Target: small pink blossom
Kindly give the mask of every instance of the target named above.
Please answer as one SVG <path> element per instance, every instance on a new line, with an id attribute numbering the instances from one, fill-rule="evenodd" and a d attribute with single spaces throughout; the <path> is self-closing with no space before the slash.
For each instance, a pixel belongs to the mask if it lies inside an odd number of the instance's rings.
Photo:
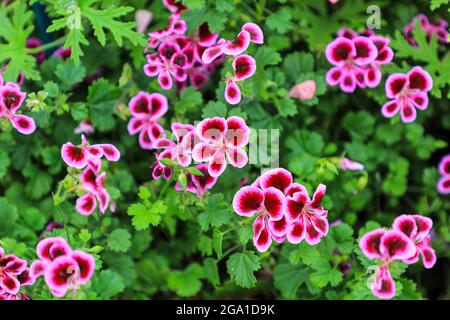
<path id="1" fill-rule="evenodd" d="M 3 83 L 3 80 L 0 75 L 0 117 L 8 119 L 16 130 L 23 134 L 28 135 L 34 132 L 36 128 L 33 118 L 23 115 L 15 114 L 21 108 L 26 96 L 26 93 L 22 92 L 17 84 L 10 82 Z"/>
<path id="2" fill-rule="evenodd" d="M 2 247 L 0 247 L 0 300 L 18 300 L 21 296 L 19 291 L 22 286 L 30 285 L 34 284 L 35 278 L 30 276 L 30 273 L 25 260 L 21 259 L 14 255 L 6 255 Z"/>
<path id="3" fill-rule="evenodd" d="M 227 158 L 232 167 L 242 168 L 248 163 L 248 157 L 243 148 L 247 145 L 249 140 L 250 130 L 243 119 L 237 116 L 233 116 L 227 119 L 216 117 L 203 120 L 196 127 L 196 133 L 201 142 L 195 145 L 192 151 L 192 157 L 196 162 L 208 162 L 208 172 L 213 177 L 217 177 L 221 175 L 225 169 L 227 164 Z"/>
<path id="4" fill-rule="evenodd" d="M 187 185 L 184 190 L 178 182 L 174 185 L 176 190 L 181 191 L 185 190 L 192 193 L 196 194 L 200 198 L 202 198 L 207 190 L 212 189 L 218 180 L 217 177 L 212 177 L 208 172 L 208 166 L 205 164 L 201 164 L 194 166 L 203 174 L 200 176 L 195 175 L 189 174 L 191 173 L 186 174 L 187 180 Z"/>
<path id="5" fill-rule="evenodd" d="M 442 158 L 439 164 L 439 172 L 441 175 L 440 179 L 438 180 L 437 187 L 438 192 L 445 195 L 450 194 L 450 153 Z"/>
<path id="6" fill-rule="evenodd" d="M 152 149 L 153 142 L 157 139 L 160 138 L 164 131 L 164 128 L 159 123 L 159 119 L 168 111 L 168 104 L 167 99 L 164 95 L 157 93 L 150 94 L 145 92 L 140 92 L 130 100 L 129 105 L 130 112 L 132 116 L 128 124 L 128 132 L 132 135 L 139 133 L 139 144 L 144 149 Z"/>
<path id="7" fill-rule="evenodd" d="M 143 9 L 140 9 L 136 11 L 135 15 L 135 19 L 137 23 L 136 31 L 140 33 L 144 33 L 148 26 L 151 22 L 153 18 L 153 15 L 151 11 Z"/>
<path id="8" fill-rule="evenodd" d="M 403 28 L 403 33 L 406 39 L 413 47 L 419 46 L 414 38 L 412 31 L 416 28 L 416 23 L 419 22 L 420 29 L 426 32 L 427 40 L 428 42 L 434 35 L 440 43 L 448 44 L 448 32 L 447 30 L 448 26 L 448 22 L 442 19 L 441 19 L 435 24 L 431 23 L 427 17 L 423 14 L 420 14 L 413 18 L 411 22 Z"/>
<path id="9" fill-rule="evenodd" d="M 315 94 L 317 89 L 315 81 L 311 80 L 307 80 L 305 81 L 297 84 L 293 86 L 289 92 L 289 97 L 301 100 L 309 100 L 313 98 Z"/>
<path id="10" fill-rule="evenodd" d="M 89 135 L 94 133 L 95 131 L 95 129 L 92 124 L 89 120 L 82 120 L 74 130 L 74 133 L 77 134 L 84 134 Z"/>
<path id="11" fill-rule="evenodd" d="M 415 109 L 424 110 L 428 107 L 428 92 L 432 89 L 433 81 L 429 73 L 417 65 L 406 74 L 398 73 L 389 76 L 386 82 L 386 98 L 393 99 L 384 104 L 381 111 L 384 117 L 391 118 L 400 112 L 401 118 L 404 123 L 409 123 L 415 121 L 417 114 Z"/>
<path id="12" fill-rule="evenodd" d="M 42 42 L 37 38 L 28 38 L 26 42 L 26 48 L 31 48 L 29 49 L 38 48 L 42 46 Z M 44 51 L 42 51 L 35 54 L 34 55 L 35 58 L 37 63 L 40 64 L 45 60 L 46 56 Z"/>
<path id="13" fill-rule="evenodd" d="M 364 170 L 364 165 L 360 163 L 349 159 L 349 158 L 344 157 L 340 160 L 339 164 L 339 168 L 344 171 L 350 170 L 351 171 L 360 171 Z"/>

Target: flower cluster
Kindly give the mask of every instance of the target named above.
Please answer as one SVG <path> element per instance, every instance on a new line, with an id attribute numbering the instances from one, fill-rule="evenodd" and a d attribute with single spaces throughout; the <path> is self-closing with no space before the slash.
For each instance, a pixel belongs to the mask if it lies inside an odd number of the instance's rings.
<path id="1" fill-rule="evenodd" d="M 293 181 L 292 174 L 285 169 L 279 168 L 268 171 L 256 180 L 252 185 L 243 187 L 235 194 L 233 201 L 234 211 L 239 215 L 247 217 L 258 215 L 253 224 L 253 242 L 258 251 L 263 252 L 268 250 L 273 240 L 277 242 L 282 242 L 286 240 L 291 243 L 296 244 L 305 239 L 308 244 L 313 245 L 319 243 L 322 237 L 327 235 L 329 226 L 327 218 L 328 211 L 323 209 L 322 200 L 327 189 L 322 183 L 318 186 L 311 199 L 306 188 L 302 185 Z"/>
<path id="2" fill-rule="evenodd" d="M 205 49 L 215 44 L 219 35 L 210 32 L 208 25 L 205 21 L 196 31 L 192 37 L 186 36 L 187 27 L 186 22 L 180 18 L 181 12 L 187 9 L 184 5 L 172 5 L 170 1 L 164 1 L 165 5 L 173 13 L 169 18 L 168 26 L 164 29 L 149 33 L 148 49 L 155 51 L 146 55 L 147 62 L 144 66 L 144 73 L 150 77 L 158 76 L 157 80 L 163 90 L 168 90 L 172 88 L 174 80 L 180 89 L 184 89 L 189 81 L 190 85 L 198 89 L 204 85 L 213 71 L 220 62 L 218 61 L 211 65 L 207 65 L 202 61 L 201 57 Z"/>
<path id="3" fill-rule="evenodd" d="M 6 255 L 2 247 L 0 247 L 0 300 L 30 300 L 27 296 L 19 291 L 22 286 L 34 285 L 36 278 L 31 275 L 30 268 L 27 267 L 27 263 L 25 260 L 21 259 L 14 255 Z"/>
<path id="4" fill-rule="evenodd" d="M 139 143 L 142 148 L 148 150 L 153 149 L 153 142 L 163 134 L 164 128 L 159 123 L 159 119 L 168 111 L 168 105 L 167 98 L 163 95 L 159 93 L 151 93 L 151 94 L 141 91 L 129 101 L 129 109 L 132 116 L 128 124 L 127 128 L 130 135 L 134 135 L 139 133 Z"/>
<path id="5" fill-rule="evenodd" d="M 341 29 L 338 33 L 338 37 L 328 45 L 325 52 L 327 60 L 334 65 L 327 73 L 326 78 L 327 83 L 332 86 L 339 84 L 342 91 L 347 92 L 354 92 L 357 86 L 361 88 L 369 87 L 372 88 L 376 87 L 380 84 L 382 76 L 381 69 L 382 65 L 386 64 L 392 61 L 394 55 L 392 50 L 389 46 L 389 39 L 375 35 L 370 29 L 364 33 L 359 34 L 349 29 Z"/>
<path id="6" fill-rule="evenodd" d="M 439 172 L 441 175 L 437 185 L 438 192 L 445 195 L 450 193 L 450 153 L 442 158 L 439 164 Z"/>
<path id="7" fill-rule="evenodd" d="M 430 233 L 432 226 L 432 219 L 419 215 L 401 215 L 395 219 L 390 230 L 380 228 L 369 232 L 362 236 L 359 242 L 359 245 L 363 253 L 370 259 L 376 259 L 380 260 L 380 264 L 377 269 L 371 283 L 371 288 L 374 295 L 383 299 L 391 299 L 395 294 L 395 284 L 389 270 L 390 263 L 396 259 L 408 264 L 417 263 L 421 254 L 424 267 L 428 269 L 434 266 L 436 259 L 435 253 L 431 246 L 431 240 Z"/>
<path id="8" fill-rule="evenodd" d="M 427 17 L 423 14 L 420 14 L 413 18 L 411 22 L 403 28 L 403 33 L 406 39 L 413 47 L 417 47 L 418 45 L 416 41 L 413 36 L 413 32 L 418 22 L 420 29 L 426 32 L 428 42 L 435 34 L 438 41 L 447 45 L 448 41 L 448 32 L 447 30 L 448 26 L 448 22 L 441 18 L 436 24 L 431 23 Z"/>
<path id="9" fill-rule="evenodd" d="M 4 118 L 9 120 L 15 129 L 21 133 L 27 135 L 31 134 L 35 131 L 36 127 L 34 120 L 30 117 L 23 115 L 15 114 L 21 108 L 26 96 L 26 93 L 21 91 L 19 85 L 15 83 L 11 82 L 4 82 L 0 74 L 0 118 Z"/>
<path id="10" fill-rule="evenodd" d="M 120 152 L 113 144 L 100 144 L 90 145 L 83 134 L 81 146 L 76 146 L 69 142 L 63 145 L 61 151 L 61 155 L 66 164 L 77 169 L 84 169 L 80 176 L 83 195 L 78 198 L 76 202 L 76 208 L 79 213 L 85 215 L 91 215 L 96 208 L 98 200 L 100 210 L 103 214 L 108 207 L 110 198 L 109 194 L 104 185 L 104 181 L 106 176 L 106 172 L 100 173 L 101 167 L 101 158 L 104 157 L 109 161 L 118 161 L 120 157 Z"/>
<path id="11" fill-rule="evenodd" d="M 227 163 L 227 159 L 232 166 L 238 168 L 244 167 L 248 161 L 247 153 L 243 149 L 249 143 L 250 129 L 242 118 L 237 116 L 232 116 L 227 119 L 216 117 L 204 119 L 197 125 L 195 131 L 201 142 L 195 144 L 192 150 L 192 158 L 198 162 L 206 162 L 208 166 L 208 173 L 213 177 L 217 177 L 221 175 L 226 168 Z"/>
<path id="12" fill-rule="evenodd" d="M 416 118 L 416 108 L 420 110 L 425 110 L 428 105 L 428 96 L 427 92 L 431 90 L 433 85 L 433 81 L 429 73 L 417 65 L 411 69 L 407 74 L 397 73 L 389 76 L 386 82 L 386 98 L 392 99 L 382 106 L 382 112 L 383 116 L 390 118 L 396 115 L 400 111 L 401 118 L 404 123 L 408 123 L 413 122 Z"/>
<path id="13" fill-rule="evenodd" d="M 39 259 L 34 261 L 30 268 L 30 273 L 32 277 L 37 278 L 44 275 L 44 279 L 53 295 L 57 297 L 61 297 L 65 296 L 68 290 L 76 290 L 81 285 L 88 283 L 94 273 L 95 267 L 95 260 L 92 255 L 80 250 L 72 250 L 70 246 L 64 238 L 58 237 L 52 237 L 41 240 L 36 247 L 37 254 Z"/>
<path id="14" fill-rule="evenodd" d="M 256 62 L 252 56 L 243 53 L 248 49 L 251 42 L 258 44 L 264 44 L 264 37 L 261 29 L 256 23 L 247 23 L 242 26 L 240 33 L 237 36 L 235 40 L 230 40 L 220 39 L 215 46 L 211 46 L 203 52 L 202 59 L 204 63 L 208 64 L 214 61 L 219 57 L 225 55 L 229 55 L 235 57 L 232 63 L 232 67 L 234 74 L 226 79 L 225 98 L 227 102 L 234 105 L 239 103 L 241 99 L 241 92 L 237 83 L 252 76 L 256 71 Z"/>

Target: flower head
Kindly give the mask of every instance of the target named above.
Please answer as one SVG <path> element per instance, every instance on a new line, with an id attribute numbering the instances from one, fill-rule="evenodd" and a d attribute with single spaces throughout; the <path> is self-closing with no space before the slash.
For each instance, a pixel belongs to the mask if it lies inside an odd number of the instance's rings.
<path id="1" fill-rule="evenodd" d="M 390 118 L 400 112 L 401 118 L 404 123 L 408 123 L 413 122 L 416 118 L 416 108 L 420 110 L 425 110 L 428 106 L 428 92 L 432 89 L 433 81 L 429 73 L 417 65 L 406 74 L 399 73 L 390 75 L 386 82 L 386 97 L 391 100 L 384 104 L 381 111 L 384 117 Z"/>
<path id="2" fill-rule="evenodd" d="M 200 164 L 195 166 L 203 175 L 195 175 L 188 173 L 186 175 L 187 181 L 187 185 L 184 190 L 178 182 L 175 186 L 175 189 L 179 191 L 185 190 L 192 193 L 196 194 L 199 198 L 203 197 L 206 191 L 213 188 L 217 181 L 217 177 L 212 177 L 208 172 L 208 166 L 204 164 Z"/>
<path id="3" fill-rule="evenodd" d="M 438 192 L 442 194 L 446 195 L 450 193 L 450 154 L 445 156 L 441 159 L 441 160 L 439 164 L 439 172 L 441 175 L 440 179 L 438 180 L 437 187 Z"/>

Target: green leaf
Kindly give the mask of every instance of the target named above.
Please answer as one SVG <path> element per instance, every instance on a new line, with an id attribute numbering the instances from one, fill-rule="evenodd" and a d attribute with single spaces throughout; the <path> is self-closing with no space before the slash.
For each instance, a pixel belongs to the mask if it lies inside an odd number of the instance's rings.
<path id="1" fill-rule="evenodd" d="M 76 65 L 73 60 L 68 60 L 58 65 L 55 72 L 56 76 L 61 80 L 63 90 L 69 90 L 73 85 L 82 81 L 85 75 L 85 68 L 81 65 Z"/>
<path id="2" fill-rule="evenodd" d="M 91 239 L 91 233 L 86 229 L 81 229 L 79 235 L 80 240 L 86 243 L 87 242 Z"/>
<path id="3" fill-rule="evenodd" d="M 215 260 L 211 258 L 208 258 L 203 261 L 203 269 L 205 274 L 205 278 L 214 286 L 219 286 L 220 284 L 220 280 L 218 268 L 216 260 Z"/>
<path id="4" fill-rule="evenodd" d="M 311 246 L 304 242 L 302 242 L 291 251 L 289 255 L 289 260 L 292 265 L 297 265 L 301 262 L 309 266 L 320 257 L 320 253 L 318 249 L 315 247 Z"/>
<path id="5" fill-rule="evenodd" d="M 213 239 L 212 244 L 214 251 L 219 259 L 221 258 L 223 254 L 222 250 L 223 234 L 220 230 L 216 229 L 214 229 L 213 234 Z"/>
<path id="6" fill-rule="evenodd" d="M 373 132 L 375 120 L 373 116 L 369 112 L 363 111 L 359 111 L 357 112 L 350 112 L 346 114 L 343 121 L 343 125 L 350 133 L 354 137 L 359 139 L 363 139 L 370 135 Z"/>
<path id="7" fill-rule="evenodd" d="M 204 213 L 203 211 L 198 217 L 198 221 L 201 227 L 204 231 L 208 230 L 209 226 L 215 227 L 219 227 L 229 222 L 231 218 L 231 213 L 228 204 L 224 200 L 224 195 L 220 194 L 215 194 L 209 197 Z"/>
<path id="8" fill-rule="evenodd" d="M 278 32 L 279 33 L 283 34 L 293 29 L 294 25 L 291 21 L 292 17 L 289 8 L 284 7 L 273 13 L 271 14 L 267 17 L 266 22 L 266 26 L 270 29 Z"/>
<path id="9" fill-rule="evenodd" d="M 116 295 L 124 290 L 125 286 L 123 281 L 119 274 L 116 273 L 109 270 L 102 270 L 99 275 L 93 278 L 92 285 L 94 289 L 99 295 L 100 299 L 110 299 Z"/>
<path id="10" fill-rule="evenodd" d="M 186 171 L 192 175 L 197 176 L 203 176 L 203 172 L 198 169 L 194 167 L 189 167 L 185 169 L 187 170 Z"/>
<path id="11" fill-rule="evenodd" d="M 335 241 L 337 250 L 342 254 L 349 254 L 352 252 L 353 248 L 353 229 L 347 224 L 343 223 L 331 228 L 330 229 L 330 235 Z"/>
<path id="12" fill-rule="evenodd" d="M 343 280 L 343 276 L 341 272 L 336 269 L 331 267 L 330 263 L 324 259 L 319 259 L 314 263 L 313 263 L 312 267 L 315 271 L 311 273 L 309 278 L 313 284 L 320 288 L 326 287 L 329 283 L 332 286 L 336 286 Z"/>
<path id="13" fill-rule="evenodd" d="M 138 230 L 142 230 L 147 229 L 150 225 L 156 226 L 160 224 L 162 214 L 166 213 L 167 207 L 162 200 L 157 200 L 156 202 L 147 206 L 142 203 L 136 203 L 131 205 L 128 209 L 128 215 L 133 216 L 132 221 L 133 226 Z"/>
<path id="14" fill-rule="evenodd" d="M 305 283 L 308 278 L 309 271 L 306 269 L 301 269 L 288 263 L 280 263 L 275 267 L 274 274 L 274 283 L 276 288 L 280 290 L 283 298 L 290 299 L 296 299 L 296 294 L 300 286 Z"/>
<path id="15" fill-rule="evenodd" d="M 245 251 L 242 253 L 236 253 L 230 256 L 227 262 L 227 269 L 231 279 L 235 281 L 237 285 L 246 288 L 250 288 L 254 287 L 256 283 L 256 279 L 253 272 L 260 270 L 260 266 L 259 257 L 255 255 L 253 251 Z"/>
<path id="16" fill-rule="evenodd" d="M 25 187 L 25 191 L 29 196 L 30 198 L 35 200 L 40 198 L 46 194 L 51 190 L 52 178 L 51 176 L 42 171 L 37 171 L 32 175 L 30 176 L 28 181 Z"/>
<path id="17" fill-rule="evenodd" d="M 174 271 L 169 275 L 168 280 L 168 286 L 170 290 L 176 291 L 176 294 L 182 297 L 190 297 L 194 295 L 200 291 L 201 287 L 201 283 L 200 279 L 204 278 L 204 269 L 199 265 L 193 262 L 186 270 L 182 271 Z"/>
<path id="18" fill-rule="evenodd" d="M 116 229 L 111 233 L 110 233 L 107 239 L 107 242 L 110 249 L 114 251 L 121 252 L 127 252 L 131 245 L 131 236 L 129 232 L 127 230 L 123 229 Z"/>
<path id="19" fill-rule="evenodd" d="M 226 106 L 223 102 L 219 101 L 209 101 L 207 105 L 203 108 L 202 113 L 202 118 L 221 117 L 225 117 L 227 112 Z"/>

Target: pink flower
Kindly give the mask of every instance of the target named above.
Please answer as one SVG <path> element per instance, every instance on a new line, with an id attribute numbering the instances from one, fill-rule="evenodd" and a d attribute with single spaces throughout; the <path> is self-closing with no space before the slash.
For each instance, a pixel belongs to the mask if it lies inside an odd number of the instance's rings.
<path id="1" fill-rule="evenodd" d="M 448 30 L 447 32 L 448 25 L 447 21 L 441 19 L 435 24 L 430 23 L 429 19 L 423 14 L 420 14 L 413 18 L 411 22 L 403 28 L 403 33 L 406 39 L 413 47 L 417 47 L 418 45 L 415 39 L 414 39 L 412 31 L 415 29 L 417 21 L 419 21 L 419 25 L 420 29 L 426 32 L 426 36 L 428 43 L 432 37 L 435 36 L 439 42 L 446 44 L 448 43 Z"/>
<path id="2" fill-rule="evenodd" d="M 313 98 L 315 94 L 317 89 L 315 81 L 311 80 L 306 80 L 306 81 L 299 83 L 292 87 L 290 91 L 289 92 L 289 97 L 301 100 L 309 100 Z"/>
<path id="3" fill-rule="evenodd" d="M 208 172 L 208 166 L 204 164 L 199 164 L 194 167 L 201 171 L 202 176 L 193 175 L 189 173 L 186 174 L 187 180 L 187 184 L 186 189 L 183 189 L 179 183 L 176 183 L 175 188 L 176 190 L 181 191 L 185 190 L 192 193 L 196 194 L 199 198 L 203 197 L 206 191 L 213 188 L 217 181 L 217 177 L 212 177 Z"/>
<path id="4" fill-rule="evenodd" d="M 61 58 L 65 60 L 71 57 L 72 50 L 69 48 L 68 48 L 61 47 L 54 51 L 53 56 L 56 57 Z"/>
<path id="5" fill-rule="evenodd" d="M 135 19 L 137 23 L 136 31 L 140 33 L 144 33 L 148 26 L 152 20 L 153 16 L 152 12 L 148 10 L 141 9 L 136 11 L 135 15 Z"/>
<path id="6" fill-rule="evenodd" d="M 339 164 L 339 168 L 344 171 L 350 170 L 353 171 L 360 171 L 364 170 L 364 165 L 360 163 L 349 159 L 349 158 L 344 157 L 340 160 Z"/>
<path id="7" fill-rule="evenodd" d="M 188 9 L 185 5 L 182 4 L 183 1 L 181 0 L 164 0 L 162 1 L 164 5 L 164 6 L 172 12 L 174 13 L 178 13 L 184 11 Z"/>
<path id="8" fill-rule="evenodd" d="M 392 61 L 394 55 L 393 51 L 389 46 L 389 39 L 384 37 L 378 36 L 372 36 L 368 38 L 373 42 L 376 47 L 378 52 L 377 56 L 374 60 L 369 66 L 365 68 L 365 81 L 368 87 L 373 88 L 377 87 L 380 83 L 382 78 L 381 66 L 388 63 Z"/>
<path id="9" fill-rule="evenodd" d="M 97 172 L 100 170 L 101 165 L 100 158 L 104 156 L 108 161 L 118 161 L 120 157 L 120 152 L 114 145 L 110 144 L 102 144 L 90 145 L 84 135 L 81 136 L 82 142 L 81 147 L 76 146 L 69 142 L 63 144 L 61 151 L 61 155 L 66 164 L 70 166 L 78 169 L 82 169 L 87 165 L 91 168 Z"/>
<path id="10" fill-rule="evenodd" d="M 45 276 L 43 277 L 53 295 L 57 297 L 64 297 L 69 289 L 77 290 L 80 285 L 87 284 L 93 275 L 95 268 L 95 260 L 92 255 L 79 250 L 72 250 L 66 240 L 60 237 L 54 237 L 41 240 L 38 244 L 36 249 L 39 259 L 34 261 L 30 269 L 30 274 L 35 277 Z"/>
<path id="11" fill-rule="evenodd" d="M 139 144 L 144 149 L 152 149 L 152 143 L 163 134 L 164 128 L 159 123 L 159 119 L 168 111 L 168 105 L 167 98 L 161 94 L 155 93 L 150 94 L 145 92 L 140 92 L 130 100 L 129 107 L 132 117 L 128 124 L 128 132 L 132 135 L 139 133 Z"/>
<path id="12" fill-rule="evenodd" d="M 26 42 L 26 48 L 31 48 L 29 49 L 41 47 L 42 46 L 42 42 L 37 38 L 28 38 Z M 45 59 L 46 58 L 45 51 L 42 51 L 35 54 L 34 55 L 38 64 L 41 64 Z"/>
<path id="13" fill-rule="evenodd" d="M 9 120 L 13 126 L 15 128 L 21 133 L 27 135 L 31 134 L 35 131 L 36 127 L 34 120 L 30 117 L 23 115 L 19 115 L 15 113 L 21 108 L 26 96 L 26 93 L 20 91 L 20 87 L 16 84 L 11 82 L 4 83 L 0 76 L 0 117 L 3 117 Z"/>
<path id="14" fill-rule="evenodd" d="M 184 167 L 190 166 L 192 159 L 191 155 L 194 143 L 195 138 L 195 127 L 190 124 L 183 124 L 176 122 L 171 125 L 172 132 L 175 138 L 176 142 L 164 137 L 155 140 L 152 145 L 153 149 L 159 149 L 170 150 L 170 159 L 174 161 Z"/>
<path id="15" fill-rule="evenodd" d="M 195 145 L 192 152 L 193 159 L 198 162 L 208 162 L 208 172 L 213 177 L 217 177 L 222 174 L 226 167 L 226 158 L 233 167 L 242 168 L 248 163 L 248 157 L 243 148 L 247 145 L 249 140 L 250 130 L 243 119 L 237 116 L 232 116 L 226 120 L 218 117 L 210 118 L 204 120 L 199 123 L 196 128 L 196 135 L 200 138 L 201 142 Z"/>
<path id="16" fill-rule="evenodd" d="M 95 129 L 89 120 L 82 120 L 76 128 L 75 127 L 74 133 L 77 134 L 84 134 L 88 135 L 94 133 L 95 131 Z"/>
<path id="17" fill-rule="evenodd" d="M 160 153 L 155 155 L 157 159 L 155 162 L 152 166 L 153 166 L 152 177 L 155 180 L 159 180 L 162 176 L 166 181 L 171 178 L 173 173 L 173 169 L 169 166 L 165 166 L 162 162 L 159 161 L 162 159 L 167 158 L 172 160 L 172 154 L 171 150 L 165 150 Z"/>
<path id="18" fill-rule="evenodd" d="M 104 180 L 106 176 L 106 172 L 104 172 L 100 175 L 90 168 L 86 168 L 81 175 L 80 180 L 82 183 L 84 189 L 87 193 L 77 199 L 76 204 L 76 208 L 79 213 L 83 215 L 91 215 L 96 208 L 98 201 L 101 214 L 104 213 L 108 207 L 110 199 L 110 195 L 104 185 Z"/>
<path id="19" fill-rule="evenodd" d="M 19 292 L 21 285 L 25 285 L 34 283 L 34 279 L 30 278 L 27 266 L 27 262 L 21 259 L 14 255 L 5 255 L 2 247 L 0 247 L 0 296 L 4 296 L 5 300 L 8 297 L 5 295 L 10 295 L 15 297 Z"/>
<path id="20" fill-rule="evenodd" d="M 328 230 L 327 211 L 323 209 L 321 202 L 325 192 L 325 186 L 320 184 L 311 201 L 305 187 L 298 183 L 293 182 L 292 175 L 287 169 L 279 168 L 268 171 L 256 180 L 252 185 L 241 188 L 235 195 L 233 202 L 234 211 L 239 215 L 247 217 L 258 215 L 253 225 L 254 236 L 253 240 L 256 248 L 262 252 L 267 251 L 273 241 L 280 242 L 287 240 L 292 243 L 298 243 L 305 239 L 310 244 L 317 244 L 322 236 L 326 236 Z"/>
<path id="21" fill-rule="evenodd" d="M 363 36 L 357 36 L 351 39 L 340 36 L 330 43 L 327 47 L 325 52 L 327 60 L 335 66 L 327 72 L 326 79 L 327 83 L 332 86 L 339 84 L 342 91 L 347 92 L 354 92 L 357 86 L 363 89 L 366 85 L 365 80 L 365 67 L 373 63 L 377 57 L 378 53 L 378 50 L 372 40 Z"/>
<path id="22" fill-rule="evenodd" d="M 416 247 L 416 252 L 414 256 L 404 260 L 405 263 L 409 264 L 417 262 L 419 258 L 421 254 L 424 267 L 428 269 L 433 267 L 436 262 L 436 257 L 435 252 L 431 246 L 431 239 L 430 232 L 433 224 L 430 218 L 419 215 L 401 215 L 394 220 L 393 225 L 393 229 L 402 232 L 412 240 Z"/>
<path id="23" fill-rule="evenodd" d="M 441 159 L 441 160 L 439 164 L 439 172 L 441 176 L 437 184 L 437 189 L 439 193 L 446 195 L 450 193 L 450 154 L 445 156 Z"/>
<path id="24" fill-rule="evenodd" d="M 416 66 L 409 71 L 406 75 L 399 73 L 390 75 L 386 82 L 386 98 L 393 99 L 384 104 L 382 108 L 382 115 L 390 119 L 400 111 L 401 118 L 404 123 L 408 123 L 413 122 L 416 118 L 416 108 L 420 110 L 425 110 L 428 105 L 428 97 L 427 92 L 431 90 L 433 85 L 433 81 L 429 73 L 424 70 L 420 67 Z"/>

